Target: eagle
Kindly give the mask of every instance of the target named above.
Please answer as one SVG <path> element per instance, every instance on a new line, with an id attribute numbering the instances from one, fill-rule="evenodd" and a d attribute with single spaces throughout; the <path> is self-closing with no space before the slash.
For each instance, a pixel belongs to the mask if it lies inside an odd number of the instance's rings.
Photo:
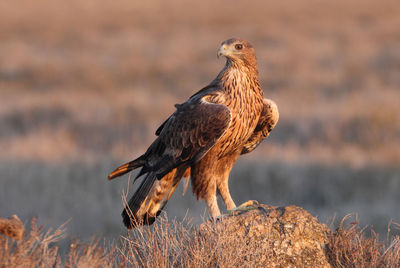
<path id="1" fill-rule="evenodd" d="M 139 186 L 125 206 L 122 215 L 124 224 L 129 230 L 139 225 L 148 225 L 152 224 L 165 206 L 177 187 L 182 178 L 190 179 L 193 192 L 198 199 L 204 199 L 211 217 L 215 218 L 221 215 L 217 200 L 217 193 L 221 196 L 228 210 L 234 210 L 236 206 L 230 194 L 228 185 L 229 173 L 240 155 L 251 152 L 267 137 L 278 122 L 279 114 L 276 103 L 272 100 L 263 98 L 263 92 L 259 82 L 257 61 L 254 48 L 249 42 L 235 37 L 222 42 L 217 53 L 217 57 L 224 56 L 226 60 L 226 64 L 214 80 L 208 85 L 193 95 L 184 103 L 175 105 L 176 111 L 154 132 L 157 136 L 146 152 L 136 159 L 119 167 L 109 174 L 108 179 L 114 179 L 135 169 L 142 168 L 134 180 L 143 177 Z"/>

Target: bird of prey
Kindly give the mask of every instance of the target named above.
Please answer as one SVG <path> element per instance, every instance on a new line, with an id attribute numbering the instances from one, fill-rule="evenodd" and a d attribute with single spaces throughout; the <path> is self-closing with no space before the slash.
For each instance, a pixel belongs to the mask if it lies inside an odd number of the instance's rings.
<path id="1" fill-rule="evenodd" d="M 181 179 L 190 177 L 193 192 L 198 199 L 204 199 L 212 217 L 217 217 L 221 214 L 217 202 L 217 193 L 220 194 L 228 210 L 234 210 L 236 206 L 230 194 L 228 186 L 229 174 L 234 164 L 240 155 L 248 153 L 255 149 L 263 139 L 267 137 L 278 121 L 279 115 L 277 105 L 271 100 L 263 98 L 263 92 L 259 83 L 257 62 L 254 49 L 250 43 L 242 39 L 232 38 L 223 42 L 218 50 L 217 55 L 226 57 L 226 63 L 223 69 L 211 83 L 193 95 L 184 103 L 175 105 L 176 110 L 156 131 L 157 137 L 144 154 L 134 160 L 119 167 L 108 176 L 109 180 L 141 167 L 141 169 L 136 179 L 143 176 L 141 183 L 125 207 L 122 213 L 124 225 L 129 229 L 144 224 L 152 224 L 172 195 Z"/>

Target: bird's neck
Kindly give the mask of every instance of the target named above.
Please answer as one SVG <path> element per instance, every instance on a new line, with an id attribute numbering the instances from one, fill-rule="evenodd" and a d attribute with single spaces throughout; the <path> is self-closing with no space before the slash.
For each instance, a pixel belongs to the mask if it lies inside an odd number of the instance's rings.
<path id="1" fill-rule="evenodd" d="M 244 64 L 241 62 L 236 62 L 228 59 L 224 68 L 218 76 L 216 80 L 220 81 L 222 87 L 224 91 L 229 94 L 236 94 L 236 90 L 250 90 L 251 92 L 262 96 L 263 92 L 260 86 L 258 78 L 258 72 L 257 65 Z"/>

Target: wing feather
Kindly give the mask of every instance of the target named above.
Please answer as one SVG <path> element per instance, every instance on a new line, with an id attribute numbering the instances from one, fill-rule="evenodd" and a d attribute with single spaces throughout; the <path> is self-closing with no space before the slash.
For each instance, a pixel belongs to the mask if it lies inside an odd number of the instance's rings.
<path id="1" fill-rule="evenodd" d="M 200 98 L 193 98 L 187 102 L 179 105 L 177 110 L 163 123 L 162 128 L 157 131 L 158 137 L 149 148 L 146 154 L 147 163 L 144 168 L 148 172 L 153 171 L 157 173 L 157 178 L 161 178 L 174 168 L 183 164 L 191 165 L 203 157 L 217 142 L 229 127 L 231 120 L 231 113 L 228 107 L 224 105 L 205 101 Z"/>
<path id="2" fill-rule="evenodd" d="M 262 112 L 257 125 L 253 133 L 249 139 L 245 144 L 242 150 L 241 154 L 245 154 L 250 152 L 254 150 L 265 138 L 269 136 L 270 133 L 277 123 L 279 119 L 279 112 L 277 106 L 275 102 L 269 99 L 264 99 L 263 102 L 264 103 Z"/>
<path id="3" fill-rule="evenodd" d="M 189 98 L 189 100 L 194 99 L 199 96 L 201 96 L 206 95 L 204 94 L 208 92 L 207 91 L 215 89 L 216 85 L 212 83 L 211 84 L 203 88 L 194 94 Z M 170 117 L 162 123 L 158 128 L 155 133 L 156 136 L 159 136 L 161 132 L 166 124 L 170 119 L 172 117 Z M 174 105 L 177 110 L 178 110 L 185 104 L 176 104 Z"/>

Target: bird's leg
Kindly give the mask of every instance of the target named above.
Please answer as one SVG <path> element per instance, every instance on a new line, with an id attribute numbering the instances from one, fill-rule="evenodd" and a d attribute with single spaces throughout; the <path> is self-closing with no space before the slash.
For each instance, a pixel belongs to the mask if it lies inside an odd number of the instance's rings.
<path id="1" fill-rule="evenodd" d="M 212 218 L 216 218 L 220 216 L 220 211 L 218 206 L 216 194 L 212 194 L 214 195 L 207 196 L 205 199 L 205 201 L 207 205 L 209 213 L 210 214 Z"/>
<path id="2" fill-rule="evenodd" d="M 222 182 L 223 183 L 218 184 L 218 190 L 220 194 L 223 199 L 225 204 L 228 211 L 232 210 L 236 208 L 236 206 L 230 194 L 228 186 L 228 179 L 227 179 Z"/>

